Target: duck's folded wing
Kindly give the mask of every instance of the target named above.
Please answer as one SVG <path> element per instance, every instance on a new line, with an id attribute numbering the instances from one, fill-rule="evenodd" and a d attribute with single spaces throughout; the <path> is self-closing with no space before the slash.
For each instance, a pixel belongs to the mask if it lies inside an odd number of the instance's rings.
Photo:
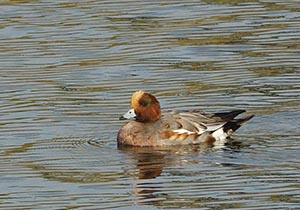
<path id="1" fill-rule="evenodd" d="M 213 114 L 209 114 L 198 111 L 191 111 L 173 112 L 172 114 L 168 114 L 164 116 L 164 125 L 166 129 L 160 134 L 163 139 L 173 140 L 167 142 L 170 144 L 176 144 L 179 142 L 176 140 L 182 140 L 181 143 L 183 142 L 187 144 L 196 142 L 216 142 L 214 141 L 222 142 L 243 124 L 251 119 L 255 115 L 250 115 L 243 118 L 235 119 L 236 116 L 244 112 L 244 110 L 235 110 L 235 111 L 220 113 Z"/>
<path id="2" fill-rule="evenodd" d="M 226 123 L 226 120 L 222 119 L 222 117 L 201 112 L 190 112 L 186 111 L 184 112 L 180 112 L 174 113 L 173 117 L 177 127 L 172 130 L 175 132 L 180 134 L 184 133 L 193 134 L 201 134 L 205 132 L 212 132 L 219 129 L 220 128 Z"/>

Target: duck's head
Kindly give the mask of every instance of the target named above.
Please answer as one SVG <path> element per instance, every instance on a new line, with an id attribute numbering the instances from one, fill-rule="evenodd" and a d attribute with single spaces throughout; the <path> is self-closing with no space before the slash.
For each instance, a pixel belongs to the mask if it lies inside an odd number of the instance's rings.
<path id="1" fill-rule="evenodd" d="M 120 117 L 120 120 L 125 119 L 130 119 L 135 118 L 136 121 L 143 122 L 154 122 L 160 119 L 161 115 L 160 106 L 158 100 L 152 95 L 141 90 L 136 92 L 132 95 L 131 102 L 131 109 L 126 113 Z"/>

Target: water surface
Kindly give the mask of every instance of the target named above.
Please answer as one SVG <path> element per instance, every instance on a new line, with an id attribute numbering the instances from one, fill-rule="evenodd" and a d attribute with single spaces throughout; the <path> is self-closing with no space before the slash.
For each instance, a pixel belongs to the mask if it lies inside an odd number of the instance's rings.
<path id="1" fill-rule="evenodd" d="M 32 1 L 5 0 L 1 2 L 0 25 L 0 182 L 1 188 L 0 209 L 108 209 L 112 208 L 129 209 L 180 209 L 300 209 L 300 140 L 299 136 L 300 118 L 300 3 L 295 0 L 216 0 L 168 1 Z M 158 97 L 164 109 L 201 109 L 208 112 L 226 111 L 232 109 L 246 109 L 257 116 L 235 134 L 234 141 L 223 147 L 214 148 L 202 146 L 163 148 L 117 148 L 116 137 L 118 130 L 125 122 L 118 120 L 119 116 L 128 110 L 131 93 L 140 89 L 149 91 Z"/>

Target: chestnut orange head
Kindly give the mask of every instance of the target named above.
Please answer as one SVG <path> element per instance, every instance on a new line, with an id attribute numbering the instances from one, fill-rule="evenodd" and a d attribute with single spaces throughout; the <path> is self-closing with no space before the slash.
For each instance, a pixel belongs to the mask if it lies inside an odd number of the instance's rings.
<path id="1" fill-rule="evenodd" d="M 152 95 L 141 90 L 136 92 L 132 95 L 131 102 L 131 109 L 127 113 L 123 115 L 120 119 L 126 119 L 135 118 L 137 121 L 142 122 L 154 122 L 160 119 L 161 115 L 161 112 L 159 103 L 157 99 Z"/>

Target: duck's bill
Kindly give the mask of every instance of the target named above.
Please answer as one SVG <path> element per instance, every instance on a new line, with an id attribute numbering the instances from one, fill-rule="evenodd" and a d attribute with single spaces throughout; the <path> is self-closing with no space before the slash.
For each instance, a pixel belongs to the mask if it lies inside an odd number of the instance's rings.
<path id="1" fill-rule="evenodd" d="M 130 110 L 119 118 L 119 120 L 121 120 L 132 119 L 136 117 L 136 115 L 134 109 L 130 109 Z"/>

